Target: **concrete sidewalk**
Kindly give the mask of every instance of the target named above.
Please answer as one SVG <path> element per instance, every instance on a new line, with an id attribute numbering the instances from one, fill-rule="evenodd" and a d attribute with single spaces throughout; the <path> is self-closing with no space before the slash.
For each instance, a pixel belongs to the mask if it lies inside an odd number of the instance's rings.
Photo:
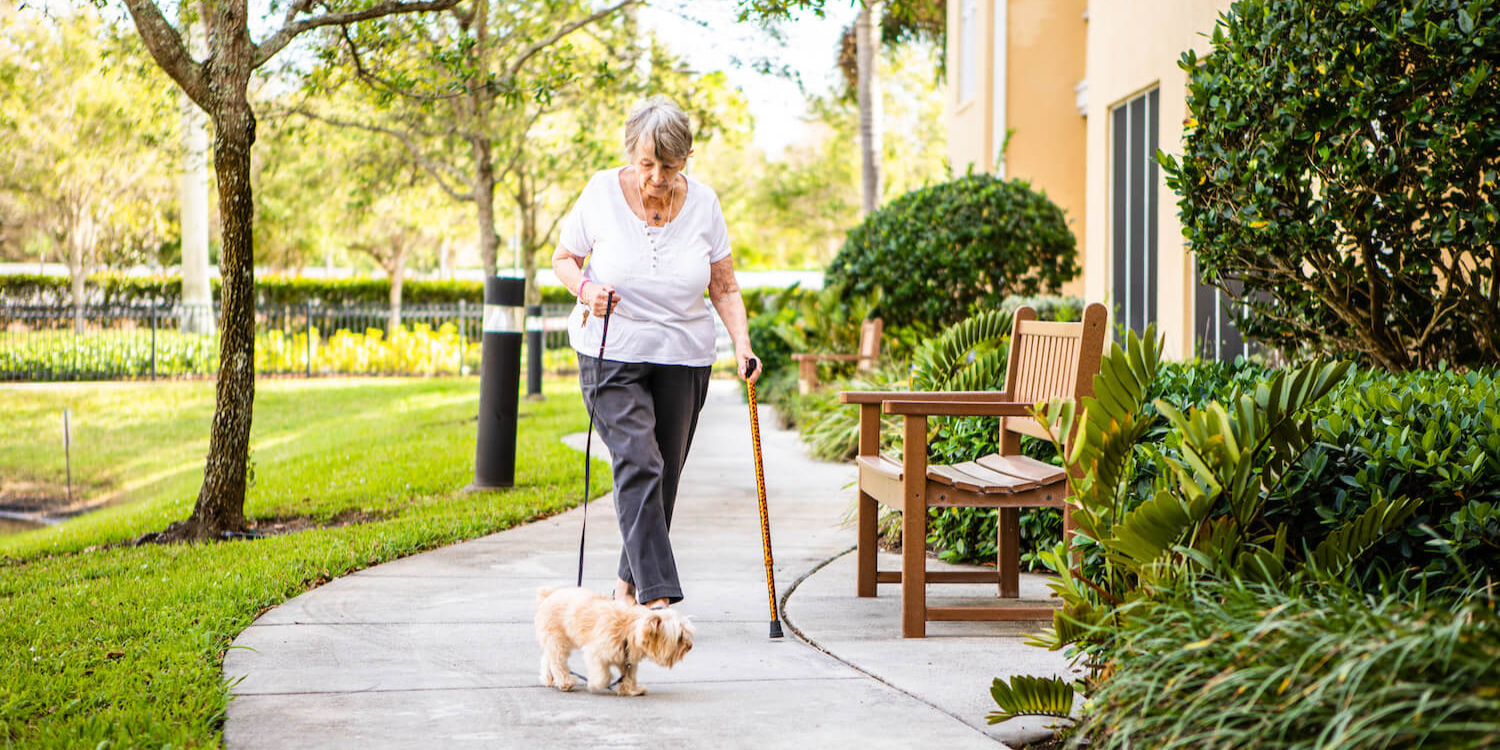
<path id="1" fill-rule="evenodd" d="M 987 727 L 988 686 L 995 675 L 1061 673 L 1067 666 L 1059 655 L 1022 645 L 1024 626 L 1000 623 L 931 623 L 927 640 L 900 640 L 897 586 L 884 586 L 877 600 L 854 597 L 852 531 L 842 524 L 852 502 L 853 466 L 812 461 L 763 409 L 761 426 L 778 587 L 784 598 L 788 638 L 771 643 L 747 413 L 732 382 L 714 382 L 683 480 L 673 539 L 687 599 L 677 607 L 698 623 L 694 652 L 673 671 L 643 664 L 640 680 L 651 694 L 637 698 L 562 692 L 537 684 L 539 652 L 532 626 L 535 588 L 574 583 L 581 509 L 494 535 L 378 566 L 331 582 L 269 611 L 241 634 L 226 657 L 224 673 L 234 686 L 224 735 L 229 749 L 306 747 L 397 748 L 420 747 L 569 748 L 598 746 L 660 748 L 891 747 L 993 748 L 1039 736 L 1040 720 Z M 612 586 L 620 539 L 609 500 L 590 502 L 584 585 L 605 592 Z M 1023 596 L 1045 596 L 1040 577 L 1023 577 Z M 939 586 L 936 595 L 967 587 Z M 985 586 L 964 593 L 986 595 Z"/>

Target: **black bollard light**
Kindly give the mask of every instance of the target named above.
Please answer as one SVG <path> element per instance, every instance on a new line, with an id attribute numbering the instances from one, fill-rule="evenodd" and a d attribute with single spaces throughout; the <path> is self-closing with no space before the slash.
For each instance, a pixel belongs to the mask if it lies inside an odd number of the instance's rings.
<path id="1" fill-rule="evenodd" d="M 480 396 L 474 482 L 470 489 L 512 488 L 514 481 L 522 334 L 516 325 L 516 314 L 524 302 L 525 283 L 522 277 L 493 277 L 485 280 Z"/>
<path id="2" fill-rule="evenodd" d="M 541 305 L 531 305 L 526 308 L 527 388 L 527 400 L 542 400 L 543 342 L 543 326 L 542 313 L 543 309 Z"/>

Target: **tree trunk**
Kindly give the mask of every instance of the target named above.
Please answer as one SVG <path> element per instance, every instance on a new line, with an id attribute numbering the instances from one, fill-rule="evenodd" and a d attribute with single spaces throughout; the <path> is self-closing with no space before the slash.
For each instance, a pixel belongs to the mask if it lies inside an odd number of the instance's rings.
<path id="1" fill-rule="evenodd" d="M 404 237 L 395 240 L 391 255 L 385 269 L 390 281 L 389 304 L 388 335 L 393 337 L 401 326 L 402 322 L 401 312 L 404 280 L 404 272 L 408 251 L 408 245 Z"/>
<path id="2" fill-rule="evenodd" d="M 214 160 L 222 228 L 221 271 L 220 364 L 216 387 L 216 400 L 204 481 L 191 517 L 179 527 L 169 528 L 165 536 L 190 539 L 214 539 L 244 528 L 243 508 L 247 486 L 247 467 L 255 385 L 254 331 L 255 317 L 252 220 L 251 149 L 255 135 L 255 119 L 246 97 L 252 50 L 242 16 L 246 11 L 244 3 L 227 2 L 214 6 L 214 26 L 219 32 L 209 73 L 213 95 Z"/>
<path id="3" fill-rule="evenodd" d="M 70 274 L 70 302 L 72 309 L 74 332 L 82 335 L 85 330 L 84 306 L 86 302 L 86 293 L 85 284 L 88 273 L 84 236 L 86 209 L 80 206 L 74 208 L 73 220 L 64 240 L 66 248 L 66 260 Z"/>
<path id="4" fill-rule="evenodd" d="M 864 216 L 874 212 L 880 204 L 882 189 L 882 132 L 880 90 L 878 79 L 878 54 L 881 19 L 884 3 L 880 0 L 867 0 L 856 21 L 859 122 L 863 185 L 862 208 Z"/>
<path id="5" fill-rule="evenodd" d="M 491 145 L 487 140 L 477 139 L 472 142 L 476 167 L 474 186 L 474 199 L 477 209 L 480 252 L 486 278 L 496 276 L 498 238 L 495 230 L 494 209 L 494 196 L 495 184 Z"/>
<path id="6" fill-rule="evenodd" d="M 517 251 L 521 254 L 525 285 L 524 298 L 525 305 L 536 305 L 541 303 L 540 291 L 536 283 L 537 263 L 536 257 L 537 227 L 537 207 L 533 190 L 534 186 L 523 171 L 518 180 L 521 188 L 518 197 L 518 207 L 521 220 L 521 235 L 519 239 Z"/>

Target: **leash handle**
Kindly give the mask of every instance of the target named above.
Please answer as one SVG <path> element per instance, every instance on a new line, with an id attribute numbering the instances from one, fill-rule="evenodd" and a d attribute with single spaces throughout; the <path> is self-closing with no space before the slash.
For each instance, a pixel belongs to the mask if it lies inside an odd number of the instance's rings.
<path id="1" fill-rule="evenodd" d="M 607 290 L 606 311 L 604 315 L 599 354 L 596 360 L 596 379 L 593 396 L 589 404 L 589 424 L 586 440 L 583 506 L 583 519 L 581 527 L 577 582 L 578 587 L 582 588 L 587 518 L 587 509 L 590 496 L 589 488 L 590 484 L 591 446 L 599 385 L 602 378 L 603 360 L 610 318 L 612 313 L 614 292 Z"/>
<path id="2" fill-rule="evenodd" d="M 774 564 L 772 552 L 759 425 L 755 384 L 747 379 L 759 368 L 759 362 L 754 358 L 748 358 L 746 368 L 747 390 L 757 486 L 757 490 L 770 616 L 770 637 L 774 639 L 783 637 L 777 609 L 776 594 L 774 579 Z"/>

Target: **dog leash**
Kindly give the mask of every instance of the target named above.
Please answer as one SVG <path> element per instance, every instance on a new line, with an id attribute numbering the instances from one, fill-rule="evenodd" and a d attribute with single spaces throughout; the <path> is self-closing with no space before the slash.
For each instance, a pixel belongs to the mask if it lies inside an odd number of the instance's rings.
<path id="1" fill-rule="evenodd" d="M 586 535 L 588 501 L 590 497 L 589 487 L 590 483 L 591 446 L 597 404 L 597 395 L 602 376 L 604 352 L 613 305 L 613 290 L 607 291 L 606 306 L 600 345 L 596 366 L 596 376 L 593 395 L 589 405 L 589 424 L 586 438 L 583 503 L 583 517 L 580 533 L 577 586 L 582 587 Z M 624 678 L 624 673 L 609 684 L 610 689 L 616 687 Z M 587 682 L 588 678 L 570 669 L 571 674 Z M 589 313 L 586 308 L 585 317 Z"/>
<path id="2" fill-rule="evenodd" d="M 591 446 L 597 401 L 597 394 L 602 377 L 603 359 L 612 309 L 613 291 L 607 291 L 606 310 L 603 320 L 603 328 L 596 368 L 596 381 L 593 389 L 594 393 L 590 400 L 588 433 L 586 439 L 583 506 L 583 521 L 580 534 L 577 586 L 582 587 L 588 503 L 589 499 L 591 452 Z"/>

